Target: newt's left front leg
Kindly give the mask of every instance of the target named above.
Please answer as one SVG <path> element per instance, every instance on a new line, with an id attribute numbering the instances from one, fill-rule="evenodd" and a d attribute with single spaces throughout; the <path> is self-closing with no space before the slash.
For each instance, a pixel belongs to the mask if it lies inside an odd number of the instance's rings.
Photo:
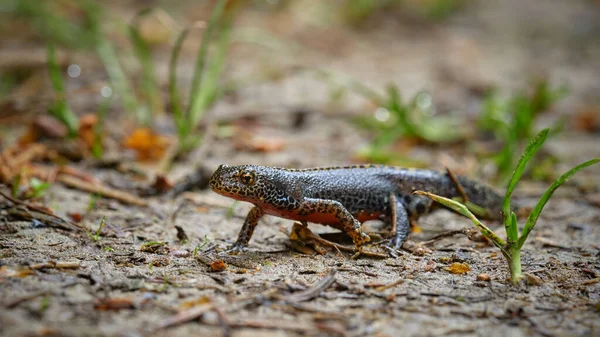
<path id="1" fill-rule="evenodd" d="M 240 252 L 244 250 L 252 236 L 255 229 L 260 219 L 265 213 L 263 209 L 256 206 L 254 206 L 249 212 L 239 233 L 236 242 L 226 251 L 231 252 Z"/>
<path id="2" fill-rule="evenodd" d="M 308 198 L 302 200 L 302 204 L 298 212 L 299 215 L 307 216 L 312 214 L 333 215 L 339 222 L 343 231 L 351 237 L 357 249 L 366 243 L 370 241 L 370 237 L 362 231 L 361 223 L 353 217 L 349 211 L 339 202 L 334 200 Z"/>

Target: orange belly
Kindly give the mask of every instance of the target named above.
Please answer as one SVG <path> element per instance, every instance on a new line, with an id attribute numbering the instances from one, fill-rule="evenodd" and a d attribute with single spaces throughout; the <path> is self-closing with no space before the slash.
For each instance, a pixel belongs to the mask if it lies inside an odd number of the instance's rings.
<path id="1" fill-rule="evenodd" d="M 304 221 L 326 225 L 336 228 L 340 228 L 340 224 L 336 217 L 332 214 L 315 213 L 307 215 L 299 215 L 295 212 L 291 211 L 284 211 L 268 209 L 265 209 L 266 213 L 272 215 L 292 220 L 300 221 Z M 380 219 L 380 213 L 367 213 L 363 212 L 354 216 L 361 223 L 369 220 L 373 220 Z"/>

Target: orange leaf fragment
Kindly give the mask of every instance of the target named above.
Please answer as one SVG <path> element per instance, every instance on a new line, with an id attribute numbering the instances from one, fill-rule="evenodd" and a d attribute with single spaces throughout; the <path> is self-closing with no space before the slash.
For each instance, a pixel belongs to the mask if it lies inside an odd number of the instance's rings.
<path id="1" fill-rule="evenodd" d="M 97 299 L 94 305 L 94 309 L 99 310 L 105 311 L 110 310 L 115 311 L 119 311 L 123 309 L 133 309 L 134 307 L 132 300 L 128 298 L 108 298 L 104 299 Z"/>
<path id="2" fill-rule="evenodd" d="M 227 266 L 225 262 L 224 261 L 219 259 L 220 260 L 215 260 L 211 262 L 210 266 L 212 271 L 215 272 L 220 272 L 226 269 Z"/>
<path id="3" fill-rule="evenodd" d="M 7 265 L 0 267 L 0 277 L 19 278 L 23 278 L 25 277 L 33 274 L 33 272 L 30 268 L 22 267 L 16 267 L 6 266 Z"/>
<path id="4" fill-rule="evenodd" d="M 135 130 L 124 140 L 122 145 L 127 148 L 133 149 L 138 154 L 138 159 L 148 161 L 157 160 L 162 158 L 169 144 L 169 140 L 165 137 L 148 128 L 140 128 Z"/>
<path id="5" fill-rule="evenodd" d="M 465 274 L 472 270 L 471 269 L 469 265 L 466 263 L 455 262 L 450 265 L 446 270 L 454 274 Z"/>
<path id="6" fill-rule="evenodd" d="M 94 141 L 95 137 L 95 133 L 94 128 L 98 121 L 98 117 L 94 114 L 86 114 L 80 118 L 79 122 L 79 126 L 78 135 L 87 148 L 92 148 Z"/>

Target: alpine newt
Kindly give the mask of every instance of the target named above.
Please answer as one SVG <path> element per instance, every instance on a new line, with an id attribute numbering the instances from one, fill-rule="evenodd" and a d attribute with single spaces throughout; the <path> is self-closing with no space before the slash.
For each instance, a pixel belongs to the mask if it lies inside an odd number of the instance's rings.
<path id="1" fill-rule="evenodd" d="M 246 247 L 260 218 L 266 214 L 293 220 L 323 224 L 342 230 L 351 237 L 357 249 L 371 240 L 362 230 L 361 223 L 368 220 L 379 219 L 392 225 L 394 232 L 390 245 L 397 249 L 401 247 L 409 233 L 410 223 L 429 211 L 434 206 L 430 198 L 413 194 L 417 190 L 423 190 L 450 198 L 459 197 L 468 197 L 469 201 L 485 209 L 490 218 L 499 219 L 502 201 L 502 197 L 489 187 L 464 177 L 428 170 L 399 168 L 388 166 L 370 165 L 339 167 L 296 169 L 248 165 L 234 166 L 222 165 L 211 175 L 210 186 L 214 192 L 234 199 L 253 203 L 254 207 L 249 212 L 236 241 L 230 250 L 241 251 Z"/>

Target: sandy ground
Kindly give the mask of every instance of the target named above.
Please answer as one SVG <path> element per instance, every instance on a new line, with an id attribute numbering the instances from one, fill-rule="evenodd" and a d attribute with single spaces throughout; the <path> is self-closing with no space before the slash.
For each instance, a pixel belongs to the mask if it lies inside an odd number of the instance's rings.
<path id="1" fill-rule="evenodd" d="M 397 258 L 352 260 L 348 254 L 305 255 L 289 247 L 292 221 L 266 216 L 255 233 L 247 252 L 233 257 L 220 252 L 234 241 L 250 206 L 223 198 L 207 190 L 197 190 L 172 199 L 152 197 L 147 207 L 137 207 L 102 198 L 88 211 L 91 195 L 54 183 L 43 201 L 61 217 L 74 212 L 84 214 L 81 224 L 91 232 L 59 230 L 40 222 L 11 221 L 5 210 L 0 210 L 0 334 L 6 336 L 330 336 L 600 336 L 600 168 L 592 166 L 559 190 L 546 208 L 521 257 L 528 282 L 516 287 L 510 284 L 505 260 L 495 247 L 456 236 L 430 244 L 432 252 L 421 256 L 405 253 Z M 298 64 L 341 72 L 379 89 L 392 80 L 407 98 L 424 89 L 434 97 L 439 114 L 455 113 L 470 119 L 478 113 L 479 88 L 498 87 L 503 96 L 526 86 L 533 76 L 546 75 L 554 85 L 567 84 L 571 93 L 540 120 L 540 126 L 550 125 L 561 116 L 566 116 L 566 131 L 552 138 L 543 148 L 560 159 L 559 172 L 600 154 L 599 134 L 578 132 L 571 122 L 579 110 L 600 104 L 597 94 L 600 89 L 600 9 L 594 1 L 511 1 L 496 2 L 474 1 L 444 21 L 432 24 L 400 15 L 377 13 L 360 31 L 327 24 L 311 14 L 319 1 L 296 1 L 285 13 L 251 12 L 242 16 L 240 26 L 253 25 L 276 33 L 282 39 L 301 46 L 301 52 L 269 51 L 242 44 L 234 46 L 233 58 L 226 77 L 252 76 L 264 69 Z M 216 105 L 209 118 L 225 121 L 251 117 L 254 134 L 283 142 L 283 151 L 259 152 L 239 151 L 227 136 L 215 135 L 206 146 L 175 166 L 171 176 L 175 180 L 193 171 L 199 163 L 213 170 L 220 163 L 309 167 L 353 163 L 357 151 L 368 142 L 369 134 L 353 126 L 347 118 L 370 107 L 352 93 L 332 104 L 327 83 L 305 73 L 292 73 L 277 81 L 248 86 Z M 474 158 L 467 148 L 412 146 L 404 155 L 441 170 L 448 162 L 457 169 Z M 470 226 L 468 221 L 443 209 L 420 219 L 421 233 L 411 233 L 410 241 L 424 241 L 438 233 Z M 122 189 L 134 184 L 127 176 L 81 163 L 79 167 Z M 524 205 L 533 205 L 548 183 L 527 181 L 517 193 Z M 452 274 L 446 269 L 454 262 L 467 263 L 471 270 L 464 274 Z M 306 110 L 306 120 L 301 128 L 294 127 L 295 111 Z M 317 233 L 332 233 L 333 229 L 316 225 L 309 227 Z M 182 243 L 174 226 L 183 228 L 189 239 Z M 158 73 L 165 75 L 168 58 L 158 63 Z M 99 236 L 93 236 L 104 216 L 107 222 Z M 212 270 L 217 259 L 226 263 L 223 271 Z M 186 49 L 191 63 L 195 47 L 193 41 Z M 488 223 L 499 234 L 503 232 L 501 223 Z M 485 179 L 485 170 L 475 169 L 471 173 Z M 488 274 L 490 281 L 477 281 L 479 274 Z M 145 243 L 158 241 L 164 244 L 149 248 Z M 183 81 L 192 73 L 180 68 Z M 369 230 L 379 230 L 377 222 L 367 226 Z M 73 106 L 85 106 L 84 98 Z"/>

